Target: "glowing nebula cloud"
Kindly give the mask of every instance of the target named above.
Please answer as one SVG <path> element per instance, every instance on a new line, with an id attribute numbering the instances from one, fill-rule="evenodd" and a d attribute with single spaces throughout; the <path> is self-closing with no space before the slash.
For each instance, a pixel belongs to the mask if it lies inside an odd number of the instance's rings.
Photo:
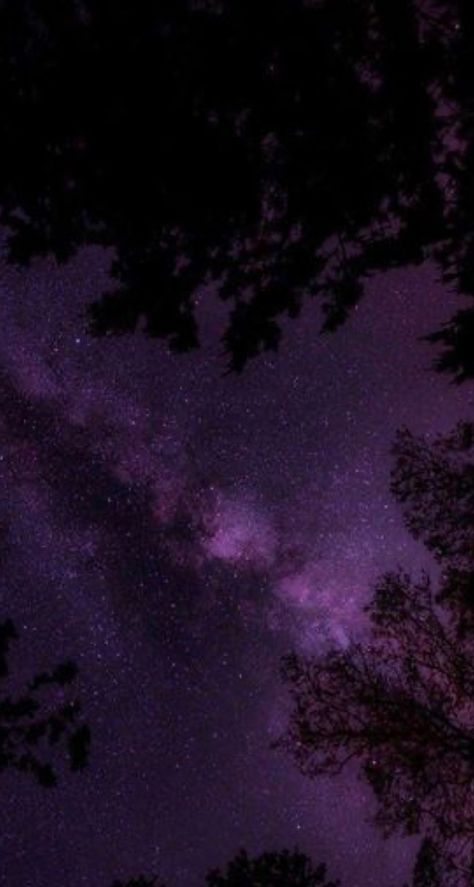
<path id="1" fill-rule="evenodd" d="M 207 535 L 203 540 L 203 546 L 208 556 L 233 563 L 244 568 L 271 569 L 277 557 L 278 541 L 277 536 L 269 520 L 249 502 L 218 494 L 213 512 L 207 520 L 206 527 Z"/>

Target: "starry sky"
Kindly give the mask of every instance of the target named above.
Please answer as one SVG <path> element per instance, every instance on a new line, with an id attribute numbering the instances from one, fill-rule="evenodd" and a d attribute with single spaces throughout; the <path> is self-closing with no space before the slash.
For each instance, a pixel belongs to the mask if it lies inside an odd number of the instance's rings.
<path id="1" fill-rule="evenodd" d="M 70 657 L 80 665 L 80 691 L 94 738 L 90 764 L 82 774 L 63 773 L 58 787 L 47 792 L 18 774 L 3 776 L 0 833 L 3 881 L 9 887 L 108 887 L 115 878 L 158 872 L 170 887 L 198 887 L 211 867 L 224 865 L 242 845 L 251 853 L 298 845 L 349 887 L 399 887 L 410 868 L 416 843 L 410 839 L 383 840 L 368 821 L 375 808 L 369 789 L 351 772 L 336 780 L 305 780 L 271 744 L 284 725 L 286 700 L 279 676 L 280 656 L 293 649 L 316 653 L 365 633 L 363 609 L 378 573 L 401 564 L 414 572 L 431 564 L 425 551 L 409 537 L 389 492 L 390 445 L 401 424 L 421 433 L 443 432 L 472 411 L 472 391 L 430 370 L 434 350 L 419 338 L 451 315 L 455 300 L 439 286 L 432 266 L 389 273 L 371 280 L 364 300 L 339 333 L 319 337 L 317 304 L 308 302 L 300 319 L 288 323 L 279 353 L 255 360 L 241 376 L 224 374 L 225 361 L 216 342 L 225 311 L 207 291 L 198 295 L 203 347 L 188 356 L 172 356 L 163 344 L 138 335 L 94 340 L 85 333 L 84 308 L 107 285 L 110 254 L 89 248 L 61 269 L 46 260 L 20 271 L 2 263 L 0 322 L 2 612 L 15 620 L 20 633 L 11 664 L 21 677 Z"/>

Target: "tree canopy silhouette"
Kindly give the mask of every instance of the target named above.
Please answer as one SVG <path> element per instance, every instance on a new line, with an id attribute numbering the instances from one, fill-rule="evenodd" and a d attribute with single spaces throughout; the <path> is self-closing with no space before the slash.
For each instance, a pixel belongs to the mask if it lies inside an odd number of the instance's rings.
<path id="1" fill-rule="evenodd" d="M 68 688 L 75 680 L 77 669 L 73 662 L 63 662 L 49 672 L 38 673 L 18 696 L 0 695 L 0 771 L 11 769 L 32 774 L 42 786 L 51 787 L 57 782 L 56 768 L 49 758 L 52 747 L 61 742 L 65 743 L 67 755 L 71 769 L 78 770 L 86 765 L 90 740 L 89 726 L 80 722 L 81 708 L 77 699 L 71 698 Z M 9 675 L 8 658 L 11 642 L 18 637 L 12 620 L 0 622 L 0 678 L 7 679 Z"/>
<path id="2" fill-rule="evenodd" d="M 324 329 L 335 329 L 362 295 L 366 278 L 378 270 L 415 263 L 433 255 L 459 290 L 474 297 L 473 251 L 473 9 L 468 1 L 412 0 L 166 0 L 160 1 L 65 0 L 55 6 L 43 0 L 0 0 L 0 75 L 2 162 L 0 174 L 1 219 L 10 228 L 9 257 L 21 263 L 51 252 L 62 262 L 87 243 L 114 248 L 114 288 L 96 301 L 91 313 L 92 328 L 100 334 L 144 327 L 149 334 L 165 337 L 173 349 L 184 350 L 198 344 L 196 310 L 203 287 L 213 288 L 231 307 L 222 338 L 233 370 L 264 349 L 278 346 L 283 316 L 297 316 L 306 295 L 319 295 L 325 316 Z M 473 374 L 473 309 L 465 309 L 435 336 L 446 345 L 440 365 L 460 378 Z"/>
<path id="3" fill-rule="evenodd" d="M 437 884 L 450 887 L 473 884 L 474 874 L 474 637 L 472 625 L 472 584 L 474 549 L 472 545 L 472 497 L 474 493 L 474 475 L 472 461 L 473 427 L 461 424 L 454 433 L 429 445 L 402 431 L 395 446 L 397 458 L 393 476 L 393 490 L 404 505 L 408 527 L 434 551 L 443 568 L 437 590 L 426 573 L 418 582 L 402 571 L 385 574 L 377 584 L 368 611 L 371 627 L 368 639 L 319 657 L 289 656 L 282 667 L 293 701 L 288 727 L 280 743 L 293 756 L 301 771 L 311 776 L 339 773 L 350 762 L 358 763 L 378 802 L 376 821 L 387 835 L 395 831 L 424 835 L 414 874 L 414 885 Z"/>
<path id="4" fill-rule="evenodd" d="M 291 851 L 267 852 L 251 859 L 243 848 L 228 864 L 224 873 L 217 869 L 210 871 L 206 877 L 206 887 L 339 887 L 340 881 L 328 881 L 326 877 L 326 866 L 321 864 L 315 868 L 309 858 L 303 853 L 297 850 Z M 158 884 L 156 877 L 150 879 L 144 876 L 126 882 L 116 881 L 111 887 L 166 887 L 162 883 Z"/>
<path id="5" fill-rule="evenodd" d="M 443 872 L 433 842 L 429 839 L 424 839 L 419 850 L 414 869 L 412 883 L 414 887 L 443 887 Z"/>
<path id="6" fill-rule="evenodd" d="M 241 850 L 237 856 L 228 864 L 226 871 L 222 873 L 218 870 L 211 871 L 206 878 L 206 887 L 339 887 L 339 881 L 328 881 L 326 877 L 326 866 L 322 863 L 315 868 L 310 860 L 303 852 L 284 850 L 280 852 L 268 852 L 254 858 L 250 858 L 245 850 Z"/>
<path id="7" fill-rule="evenodd" d="M 417 438 L 406 429 L 399 431 L 394 447 L 395 463 L 392 474 L 392 491 L 402 507 L 407 527 L 415 538 L 420 539 L 434 556 L 442 569 L 437 599 L 453 609 L 458 631 L 474 630 L 474 425 L 466 422 L 458 424 L 452 434 L 438 437 L 428 446 L 423 438 Z"/>

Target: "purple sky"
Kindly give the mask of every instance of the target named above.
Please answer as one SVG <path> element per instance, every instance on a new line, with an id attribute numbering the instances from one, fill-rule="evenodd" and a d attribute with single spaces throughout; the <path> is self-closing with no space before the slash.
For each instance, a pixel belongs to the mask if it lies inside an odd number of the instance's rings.
<path id="1" fill-rule="evenodd" d="M 106 283 L 107 256 L 91 249 L 61 270 L 45 261 L 22 273 L 3 266 L 0 320 L 2 422 L 0 452 L 3 553 L 2 612 L 13 617 L 22 633 L 12 658 L 25 675 L 67 656 L 80 662 L 82 691 L 94 737 L 90 767 L 81 775 L 65 773 L 58 788 L 47 793 L 19 775 L 3 777 L 0 836 L 5 886 L 16 887 L 108 887 L 114 878 L 158 871 L 171 887 L 199 887 L 208 868 L 225 863 L 241 845 L 254 852 L 298 844 L 350 887 L 401 887 L 414 848 L 413 841 L 383 841 L 366 820 L 373 808 L 370 791 L 349 773 L 337 781 L 308 782 L 269 745 L 283 725 L 285 701 L 278 675 L 280 655 L 293 648 L 318 651 L 364 631 L 363 607 L 377 573 L 400 564 L 416 571 L 430 559 L 408 536 L 389 493 L 390 445 L 397 427 L 406 423 L 415 432 L 447 431 L 457 419 L 471 416 L 472 392 L 429 370 L 433 349 L 418 340 L 451 314 L 454 301 L 437 285 L 432 268 L 393 273 L 372 281 L 366 298 L 338 334 L 319 338 L 316 305 L 308 304 L 300 320 L 289 322 L 279 355 L 254 361 L 241 377 L 223 375 L 224 364 L 215 343 L 221 309 L 203 293 L 204 346 L 190 356 L 170 356 L 162 343 L 137 336 L 93 341 L 84 334 L 83 308 Z"/>

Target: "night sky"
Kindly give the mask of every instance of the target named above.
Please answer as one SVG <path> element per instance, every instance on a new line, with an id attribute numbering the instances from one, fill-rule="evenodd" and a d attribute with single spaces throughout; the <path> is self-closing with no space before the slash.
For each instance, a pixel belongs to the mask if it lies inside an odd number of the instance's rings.
<path id="1" fill-rule="evenodd" d="M 105 288 L 110 255 L 89 249 L 62 269 L 43 261 L 22 272 L 3 264 L 0 316 L 2 612 L 15 620 L 20 633 L 11 665 L 23 677 L 67 657 L 80 665 L 79 688 L 93 736 L 90 765 L 81 774 L 62 773 L 58 787 L 47 791 L 19 774 L 4 774 L 0 823 L 3 884 L 13 887 L 108 887 L 114 879 L 156 872 L 172 887 L 198 887 L 211 867 L 224 865 L 242 845 L 251 853 L 298 845 L 349 887 L 400 886 L 411 866 L 416 840 L 383 840 L 367 820 L 374 808 L 370 790 L 353 775 L 313 782 L 298 775 L 292 762 L 270 747 L 285 722 L 285 694 L 279 679 L 279 657 L 292 649 L 318 651 L 364 633 L 363 607 L 377 574 L 400 564 L 414 572 L 430 564 L 429 556 L 409 536 L 389 492 L 390 446 L 396 429 L 406 424 L 415 432 L 443 432 L 471 414 L 472 390 L 430 370 L 434 349 L 419 339 L 452 314 L 457 302 L 437 284 L 433 267 L 391 273 L 372 280 L 364 300 L 338 334 L 319 337 L 317 304 L 308 302 L 300 319 L 288 322 L 279 353 L 253 361 L 241 376 L 224 374 L 225 360 L 215 345 L 225 309 L 205 291 L 198 306 L 205 330 L 202 348 L 187 356 L 172 356 L 163 344 L 138 335 L 96 340 L 85 334 L 84 314 L 88 301 Z"/>

